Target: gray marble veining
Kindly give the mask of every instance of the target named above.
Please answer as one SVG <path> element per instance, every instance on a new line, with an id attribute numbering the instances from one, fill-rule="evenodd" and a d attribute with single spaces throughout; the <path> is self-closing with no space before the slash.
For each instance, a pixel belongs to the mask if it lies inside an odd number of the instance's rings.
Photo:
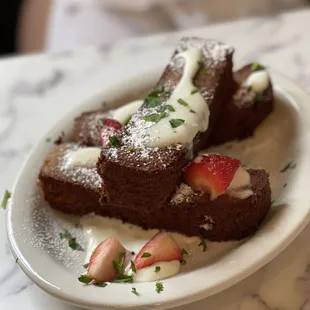
<path id="1" fill-rule="evenodd" d="M 112 46 L 90 47 L 71 52 L 51 55 L 39 55 L 0 61 L 0 189 L 11 188 L 22 163 L 32 147 L 45 131 L 49 127 L 64 113 L 74 107 L 76 103 L 74 99 L 78 88 L 114 61 L 163 47 L 172 47 L 183 34 L 216 38 L 236 46 L 236 59 L 240 62 L 258 60 L 291 78 L 310 91 L 310 49 L 308 28 L 310 16 L 310 11 L 301 11 L 267 18 L 258 18 L 230 23 L 220 24 L 201 29 L 187 31 L 180 33 L 170 33 L 152 37 L 123 40 Z M 227 290 L 212 297 L 189 306 L 183 306 L 178 309 L 261 310 L 310 310 L 310 248 L 309 244 L 310 226 L 308 226 L 292 244 L 274 260 L 253 275 Z M 77 308 L 66 304 L 48 295 L 33 284 L 23 273 L 16 264 L 6 244 L 4 222 L 4 211 L 0 211 L 0 259 L 1 263 L 0 276 L 0 309 L 17 310 L 21 309 L 30 310 L 49 309 L 72 310 Z M 58 99 L 64 96 L 68 99 L 66 107 L 58 105 Z"/>

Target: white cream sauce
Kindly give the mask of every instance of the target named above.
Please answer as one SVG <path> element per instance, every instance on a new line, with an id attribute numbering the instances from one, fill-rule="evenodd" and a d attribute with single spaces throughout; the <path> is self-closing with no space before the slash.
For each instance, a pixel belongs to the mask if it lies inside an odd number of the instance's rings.
<path id="1" fill-rule="evenodd" d="M 138 269 L 136 274 L 134 274 L 134 282 L 150 282 L 162 280 L 173 276 L 179 273 L 181 264 L 178 260 L 173 260 L 175 261 L 165 262 L 159 262 L 155 264 L 144 268 L 139 270 Z M 154 272 L 156 267 L 158 267 L 161 269 L 157 272 Z"/>
<path id="2" fill-rule="evenodd" d="M 249 174 L 244 168 L 240 167 L 239 167 L 235 174 L 233 179 L 227 190 L 226 194 L 232 197 L 241 199 L 245 199 L 253 195 L 253 191 L 251 189 L 251 179 Z"/>
<path id="3" fill-rule="evenodd" d="M 135 101 L 128 103 L 118 108 L 111 112 L 112 116 L 112 118 L 118 121 L 122 124 L 125 124 L 126 122 L 131 116 L 132 115 L 138 111 L 138 110 L 142 105 L 144 101 L 142 100 L 135 100 Z"/>
<path id="4" fill-rule="evenodd" d="M 100 155 L 101 148 L 99 147 L 87 147 L 85 148 L 81 148 L 75 151 L 74 151 L 69 154 L 69 159 L 68 164 L 77 167 L 86 167 L 91 168 L 96 167 L 96 164 Z"/>
<path id="5" fill-rule="evenodd" d="M 149 146 L 154 147 L 165 147 L 176 143 L 187 144 L 191 143 L 198 131 L 204 132 L 208 129 L 209 119 L 209 108 L 199 91 L 193 94 L 190 93 L 196 88 L 193 84 L 193 80 L 199 68 L 199 62 L 202 58 L 202 52 L 198 49 L 194 48 L 179 54 L 177 57 L 183 57 L 185 61 L 184 71 L 181 80 L 172 93 L 166 104 L 173 106 L 176 112 L 169 112 L 169 115 L 147 129 L 146 135 L 149 135 Z M 170 122 L 174 119 L 180 119 L 185 121 L 183 125 L 173 128 Z M 188 106 L 184 106 L 178 102 L 179 98 L 188 104 Z M 190 112 L 191 110 L 196 112 L 194 113 Z"/>
<path id="6" fill-rule="evenodd" d="M 263 70 L 259 70 L 261 71 L 258 71 L 251 73 L 245 82 L 245 86 L 250 87 L 256 93 L 260 93 L 267 89 L 269 85 L 270 81 L 269 75 L 267 71 Z"/>
<path id="7" fill-rule="evenodd" d="M 189 237 L 176 233 L 170 233 L 179 246 L 187 250 L 189 255 L 183 255 L 187 265 L 181 267 L 178 261 L 168 262 L 160 262 L 149 267 L 143 268 L 144 272 L 140 269 L 134 277 L 134 281 L 139 282 L 144 282 L 154 281 L 170 277 L 178 273 L 181 269 L 185 272 L 193 268 L 197 268 L 197 265 L 205 265 L 224 254 L 238 244 L 238 242 L 213 242 L 207 241 L 208 250 L 204 253 L 200 245 L 201 239 L 198 237 Z M 124 223 L 120 220 L 101 217 L 102 216 L 88 215 L 80 219 L 87 242 L 87 253 L 85 259 L 85 263 L 87 263 L 93 251 L 100 242 L 111 236 L 115 236 L 124 246 L 127 250 L 135 253 L 131 259 L 134 260 L 136 256 L 141 249 L 159 230 L 154 229 L 150 230 L 146 230 L 134 225 Z M 155 270 L 156 265 L 161 267 L 161 272 L 156 275 Z M 125 270 L 129 275 L 132 271 L 128 265 Z"/>

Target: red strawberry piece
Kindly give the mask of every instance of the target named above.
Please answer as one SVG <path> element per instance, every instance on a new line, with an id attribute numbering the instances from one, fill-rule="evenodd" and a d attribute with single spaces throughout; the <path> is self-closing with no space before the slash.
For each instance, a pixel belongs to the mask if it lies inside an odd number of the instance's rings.
<path id="1" fill-rule="evenodd" d="M 116 238 L 113 236 L 101 242 L 96 248 L 91 256 L 89 263 L 88 270 L 88 277 L 92 279 L 96 282 L 112 281 L 116 278 L 117 274 L 117 270 L 113 267 L 113 261 L 117 261 L 119 257 L 123 253 L 127 253 L 127 250 L 123 246 Z"/>
<path id="2" fill-rule="evenodd" d="M 205 192 L 209 192 L 211 200 L 215 199 L 220 195 L 224 194 L 232 181 L 237 170 L 241 165 L 240 161 L 227 156 L 223 156 L 216 154 L 208 154 L 197 157 L 186 169 L 184 175 L 186 182 L 194 189 Z"/>
<path id="3" fill-rule="evenodd" d="M 122 124 L 116 120 L 112 119 L 105 118 L 103 119 L 99 119 L 98 121 L 98 125 L 100 132 L 101 142 L 102 146 L 107 146 L 109 143 L 109 138 L 112 136 L 117 135 L 120 131 L 122 127 Z"/>
<path id="4" fill-rule="evenodd" d="M 135 264 L 137 269 L 141 269 L 159 262 L 168 261 L 181 260 L 182 256 L 182 251 L 178 245 L 169 233 L 165 232 L 159 232 L 147 243 L 145 245 L 140 251 L 136 257 Z"/>

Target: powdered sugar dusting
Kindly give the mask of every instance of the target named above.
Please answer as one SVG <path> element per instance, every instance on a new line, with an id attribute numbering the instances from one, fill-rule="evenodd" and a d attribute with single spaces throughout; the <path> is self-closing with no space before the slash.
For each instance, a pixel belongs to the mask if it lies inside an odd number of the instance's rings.
<path id="1" fill-rule="evenodd" d="M 55 160 L 54 165 L 50 165 L 49 169 L 44 169 L 44 173 L 48 173 L 53 175 L 53 177 L 57 178 L 90 188 L 95 190 L 101 187 L 101 179 L 98 173 L 96 167 L 77 167 L 71 165 L 71 154 L 76 151 L 82 148 L 82 147 L 75 144 L 65 144 L 57 147 L 57 158 L 53 159 Z"/>
<path id="2" fill-rule="evenodd" d="M 182 183 L 178 189 L 177 190 L 171 201 L 171 203 L 177 205 L 183 203 L 188 203 L 193 202 L 193 198 L 197 196 L 201 195 L 193 190 L 191 187 L 186 184 Z"/>

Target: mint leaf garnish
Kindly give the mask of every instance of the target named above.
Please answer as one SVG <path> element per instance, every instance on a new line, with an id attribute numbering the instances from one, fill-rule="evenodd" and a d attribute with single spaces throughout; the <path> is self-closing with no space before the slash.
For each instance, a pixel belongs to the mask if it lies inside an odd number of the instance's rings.
<path id="1" fill-rule="evenodd" d="M 203 252 L 205 252 L 207 248 L 207 246 L 205 240 L 201 235 L 200 237 L 201 241 L 198 246 L 202 246 L 203 250 Z"/>
<path id="2" fill-rule="evenodd" d="M 133 287 L 131 292 L 135 295 L 138 296 L 139 296 L 139 294 L 136 289 L 136 288 Z"/>
<path id="3" fill-rule="evenodd" d="M 120 145 L 120 142 L 116 136 L 110 136 L 109 139 L 109 141 L 112 147 L 116 147 Z"/>
<path id="4" fill-rule="evenodd" d="M 157 282 L 156 285 L 156 291 L 159 295 L 164 289 L 164 287 L 162 282 Z"/>
<path id="5" fill-rule="evenodd" d="M 163 112 L 156 114 L 151 114 L 144 117 L 142 119 L 146 121 L 151 122 L 157 123 L 158 122 L 162 119 L 166 117 L 167 117 L 167 113 Z"/>
<path id="6" fill-rule="evenodd" d="M 1 207 L 4 209 L 6 209 L 9 198 L 10 200 L 11 194 L 7 189 L 4 194 L 3 201 L 2 199 Z"/>
<path id="7" fill-rule="evenodd" d="M 66 229 L 62 229 L 60 233 L 59 232 L 60 238 L 61 240 L 66 239 L 71 239 L 72 237 L 71 233 Z"/>
<path id="8" fill-rule="evenodd" d="M 105 288 L 108 284 L 104 282 L 100 282 L 98 283 L 94 283 L 95 286 L 104 288 L 104 286 Z"/>
<path id="9" fill-rule="evenodd" d="M 187 255 L 188 253 L 183 247 L 182 249 L 182 253 L 183 255 Z"/>
<path id="10" fill-rule="evenodd" d="M 82 275 L 77 279 L 82 283 L 83 283 L 87 285 L 88 284 L 93 280 L 86 275 Z"/>
<path id="11" fill-rule="evenodd" d="M 169 122 L 172 128 L 176 128 L 184 124 L 185 122 L 185 120 L 181 119 L 171 119 Z"/>
<path id="12" fill-rule="evenodd" d="M 77 242 L 76 243 L 76 238 L 70 238 L 68 242 L 69 246 L 72 250 L 76 250 L 83 251 L 83 249 L 81 245 Z"/>
<path id="13" fill-rule="evenodd" d="M 177 101 L 178 103 L 184 106 L 188 106 L 188 103 L 186 102 L 181 98 L 180 97 Z"/>
<path id="14" fill-rule="evenodd" d="M 131 259 L 131 268 L 132 272 L 136 273 L 136 267 L 133 261 Z"/>
<path id="15" fill-rule="evenodd" d="M 260 64 L 256 62 L 254 62 L 251 66 L 251 70 L 252 72 L 264 70 L 266 68 Z"/>

